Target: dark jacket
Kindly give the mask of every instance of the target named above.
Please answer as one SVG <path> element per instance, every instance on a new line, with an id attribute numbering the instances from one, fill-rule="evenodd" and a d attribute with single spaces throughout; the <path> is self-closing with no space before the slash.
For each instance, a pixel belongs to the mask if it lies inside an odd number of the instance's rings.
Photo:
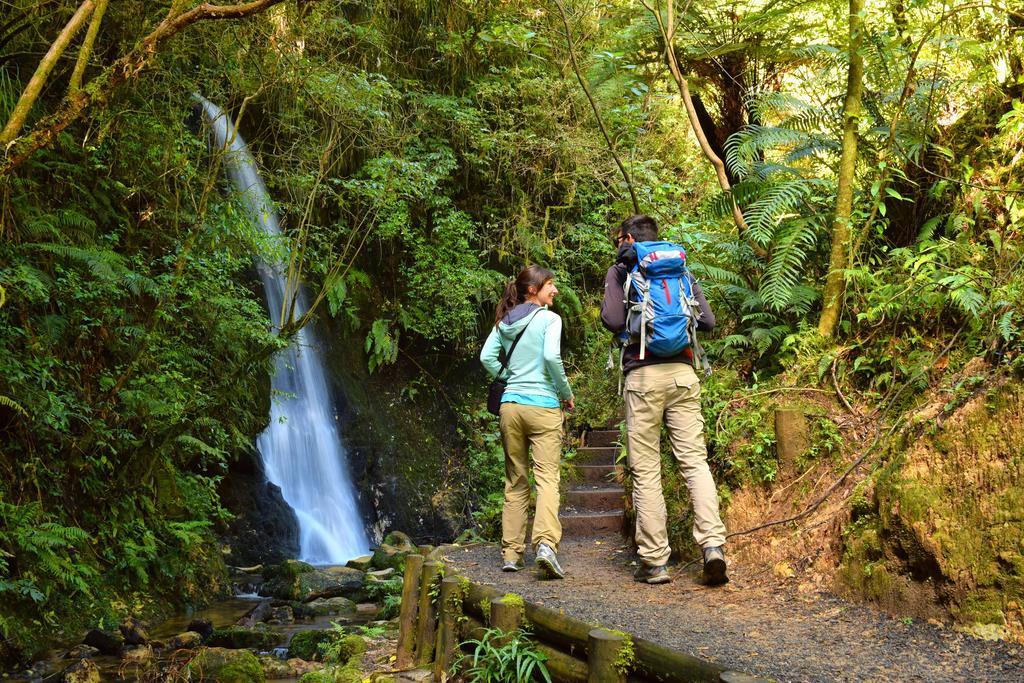
<path id="1" fill-rule="evenodd" d="M 623 244 L 619 250 L 615 264 L 607 270 L 605 281 L 605 288 L 601 311 L 602 322 L 607 329 L 617 335 L 626 329 L 626 316 L 625 295 L 623 289 L 627 274 L 635 264 L 635 251 L 630 244 Z M 627 373 L 636 368 L 654 364 L 684 362 L 693 365 L 693 355 L 690 347 L 674 357 L 657 357 L 648 353 L 643 361 L 639 359 L 640 343 L 626 345 L 622 358 L 623 372 Z M 692 279 L 694 296 L 698 301 L 701 312 L 697 322 L 697 330 L 703 332 L 713 331 L 716 320 L 697 281 Z"/>

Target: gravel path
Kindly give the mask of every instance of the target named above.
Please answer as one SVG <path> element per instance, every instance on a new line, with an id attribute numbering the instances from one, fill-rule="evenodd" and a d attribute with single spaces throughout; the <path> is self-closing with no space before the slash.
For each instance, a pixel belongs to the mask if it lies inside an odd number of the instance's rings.
<path id="1" fill-rule="evenodd" d="M 565 542 L 558 556 L 568 575 L 565 581 L 538 581 L 530 569 L 512 575 L 499 572 L 499 551 L 493 544 L 449 549 L 445 557 L 465 576 L 588 621 L 619 629 L 722 665 L 727 668 L 783 681 L 1024 681 L 1024 646 L 983 640 L 923 622 L 905 623 L 866 606 L 849 603 L 827 593 L 802 594 L 787 588 L 766 588 L 750 580 L 741 567 L 730 567 L 730 583 L 720 588 L 706 588 L 698 583 L 699 569 L 674 570 L 674 583 L 654 587 L 632 581 L 633 557 L 618 539 Z"/>

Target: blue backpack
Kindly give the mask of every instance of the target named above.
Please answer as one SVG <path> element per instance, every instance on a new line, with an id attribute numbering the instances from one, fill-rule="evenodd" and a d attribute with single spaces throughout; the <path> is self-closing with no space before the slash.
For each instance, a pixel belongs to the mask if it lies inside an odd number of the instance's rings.
<path id="1" fill-rule="evenodd" d="M 628 274 L 625 282 L 626 328 L 622 341 L 626 343 L 640 342 L 639 358 L 643 361 L 648 353 L 660 357 L 674 357 L 688 347 L 692 349 L 695 365 L 699 362 L 706 373 L 710 373 L 710 367 L 696 336 L 697 321 L 701 313 L 699 303 L 693 293 L 693 279 L 687 267 L 685 250 L 680 245 L 661 241 L 635 242 L 636 264 Z"/>

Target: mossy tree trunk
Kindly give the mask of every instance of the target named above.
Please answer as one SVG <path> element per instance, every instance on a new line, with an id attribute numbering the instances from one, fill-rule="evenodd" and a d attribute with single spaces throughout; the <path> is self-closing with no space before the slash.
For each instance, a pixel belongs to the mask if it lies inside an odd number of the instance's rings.
<path id="1" fill-rule="evenodd" d="M 72 95 L 81 89 L 83 76 L 86 68 L 108 4 L 108 0 L 96 0 L 95 10 L 84 40 L 79 52 L 76 64 L 69 83 L 68 94 Z"/>
<path id="2" fill-rule="evenodd" d="M 18 136 L 32 108 L 42 91 L 47 79 L 75 35 L 79 31 L 95 8 L 94 0 L 84 0 L 49 48 L 22 92 L 9 118 L 0 134 L 0 145 L 5 147 Z"/>
<path id="3" fill-rule="evenodd" d="M 849 65 L 846 96 L 844 106 L 844 129 L 832 239 L 829 269 L 823 296 L 823 309 L 817 326 L 821 335 L 829 337 L 834 334 L 844 302 L 846 284 L 845 273 L 849 258 L 853 193 L 853 187 L 857 155 L 857 131 L 859 122 L 863 87 L 864 63 L 860 51 L 863 39 L 863 0 L 849 0 L 850 13 L 849 22 L 850 32 Z"/>

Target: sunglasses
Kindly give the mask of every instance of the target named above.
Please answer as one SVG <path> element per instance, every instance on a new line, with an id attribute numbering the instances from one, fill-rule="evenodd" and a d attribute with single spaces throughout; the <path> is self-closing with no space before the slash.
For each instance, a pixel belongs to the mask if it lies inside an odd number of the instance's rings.
<path id="1" fill-rule="evenodd" d="M 628 235 L 618 235 L 612 239 L 613 243 L 615 247 L 619 247 L 623 241 L 627 239 Z"/>

